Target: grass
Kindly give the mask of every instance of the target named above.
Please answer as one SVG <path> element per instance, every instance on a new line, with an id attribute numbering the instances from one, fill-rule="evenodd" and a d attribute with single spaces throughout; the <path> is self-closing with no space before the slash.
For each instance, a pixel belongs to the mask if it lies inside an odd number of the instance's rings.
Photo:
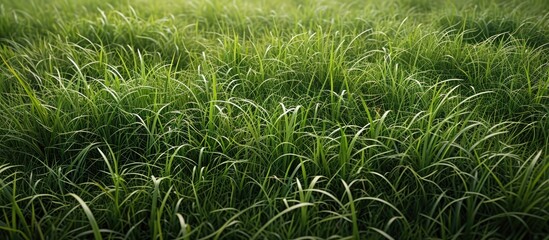
<path id="1" fill-rule="evenodd" d="M 54 0 L 45 5 L 37 0 L 0 2 L 0 238 L 5 239 L 469 239 L 545 239 L 549 234 L 549 22 L 548 7 L 542 0 L 514 1 L 485 0 L 452 2 L 415 0 L 373 1 L 214 0 L 164 1 L 87 0 L 73 1 Z"/>

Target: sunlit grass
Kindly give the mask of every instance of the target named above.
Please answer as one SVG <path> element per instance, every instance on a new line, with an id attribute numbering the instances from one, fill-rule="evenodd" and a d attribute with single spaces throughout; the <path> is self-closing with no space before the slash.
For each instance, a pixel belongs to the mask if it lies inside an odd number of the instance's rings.
<path id="1" fill-rule="evenodd" d="M 542 239 L 549 234 L 549 27 L 548 8 L 541 0 L 519 1 L 425 1 L 421 0 L 367 1 L 220 0 L 204 1 L 64 1 L 11 0 L 0 4 L 0 239 L 17 239 L 477 239 Z"/>

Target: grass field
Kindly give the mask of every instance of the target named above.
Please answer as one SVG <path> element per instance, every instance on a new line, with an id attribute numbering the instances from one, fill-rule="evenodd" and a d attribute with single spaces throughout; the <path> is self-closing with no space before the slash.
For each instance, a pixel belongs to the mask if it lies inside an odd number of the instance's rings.
<path id="1" fill-rule="evenodd" d="M 549 7 L 546 0 L 391 0 L 206 0 L 132 0 L 78 0 L 3 0 L 0 5 L 0 239 L 548 239 L 549 229 Z"/>

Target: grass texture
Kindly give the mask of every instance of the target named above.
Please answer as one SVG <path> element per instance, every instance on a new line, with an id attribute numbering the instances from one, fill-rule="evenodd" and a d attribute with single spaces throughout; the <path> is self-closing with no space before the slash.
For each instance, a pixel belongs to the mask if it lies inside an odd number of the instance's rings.
<path id="1" fill-rule="evenodd" d="M 189 0 L 183 1 L 9 0 L 0 2 L 0 239 L 545 239 L 549 234 L 549 8 L 544 0 L 513 1 L 351 0 Z"/>

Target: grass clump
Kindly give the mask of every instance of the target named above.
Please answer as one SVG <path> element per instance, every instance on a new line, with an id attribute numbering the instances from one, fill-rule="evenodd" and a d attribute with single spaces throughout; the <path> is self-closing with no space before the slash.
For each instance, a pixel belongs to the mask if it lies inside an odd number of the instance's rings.
<path id="1" fill-rule="evenodd" d="M 459 3 L 404 0 L 384 1 L 227 1 L 112 1 L 108 4 L 93 0 L 74 2 L 55 0 L 45 6 L 34 0 L 1 2 L 0 11 L 0 238 L 13 239 L 142 239 L 360 239 L 487 238 L 542 239 L 549 234 L 549 132 L 549 67 L 547 63 L 547 18 L 541 1 L 531 0 L 527 4 L 505 1 L 464 1 Z"/>

